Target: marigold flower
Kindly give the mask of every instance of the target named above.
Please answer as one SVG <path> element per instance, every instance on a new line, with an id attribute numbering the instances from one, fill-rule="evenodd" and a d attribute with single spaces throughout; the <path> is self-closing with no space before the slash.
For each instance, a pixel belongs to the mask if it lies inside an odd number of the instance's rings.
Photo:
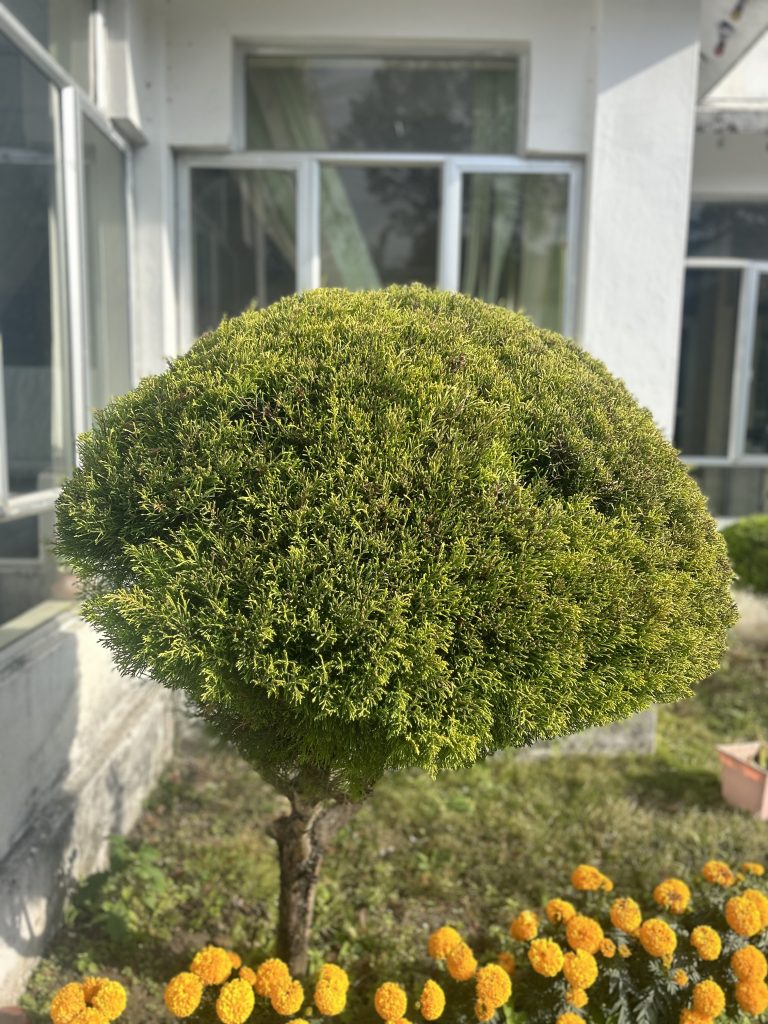
<path id="1" fill-rule="evenodd" d="M 496 1009 L 505 1004 L 511 996 L 512 988 L 509 975 L 503 968 L 496 964 L 489 964 L 478 969 L 476 975 L 476 997 L 489 1003 Z"/>
<path id="2" fill-rule="evenodd" d="M 446 965 L 448 972 L 455 981 L 467 981 L 473 977 L 477 969 L 477 961 L 470 947 L 465 942 L 460 942 L 449 954 L 446 960 Z"/>
<path id="3" fill-rule="evenodd" d="M 242 965 L 242 959 L 236 952 L 232 951 L 227 951 L 229 957 L 231 961 L 233 968 L 237 971 Z"/>
<path id="4" fill-rule="evenodd" d="M 765 874 L 765 868 L 761 863 L 755 862 L 744 862 L 741 866 L 746 873 L 753 874 L 757 876 L 761 876 Z"/>
<path id="5" fill-rule="evenodd" d="M 588 994 L 584 989 L 569 987 L 566 992 L 566 1001 L 577 1008 L 582 1008 L 588 1004 L 589 1000 Z"/>
<path id="6" fill-rule="evenodd" d="M 348 975 L 346 971 L 338 965 L 333 963 L 324 963 L 319 972 L 318 980 L 329 985 L 334 988 L 346 992 L 349 988 L 350 983 Z"/>
<path id="7" fill-rule="evenodd" d="M 759 909 L 752 900 L 745 896 L 734 896 L 729 899 L 725 906 L 725 918 L 730 928 L 736 933 L 745 937 L 751 937 L 761 930 L 761 917 Z"/>
<path id="8" fill-rule="evenodd" d="M 377 1013 L 384 1021 L 391 1021 L 398 1020 L 404 1016 L 407 1008 L 407 997 L 403 988 L 398 984 L 391 982 L 384 982 L 376 991 L 374 998 L 374 1006 Z"/>
<path id="9" fill-rule="evenodd" d="M 584 915 L 577 914 L 566 925 L 566 939 L 572 949 L 577 950 L 582 949 L 593 955 L 597 952 L 604 937 L 603 929 L 597 921 Z"/>
<path id="10" fill-rule="evenodd" d="M 216 1005 L 216 1013 L 222 1024 L 243 1024 L 253 1011 L 255 1003 L 254 989 L 248 982 L 240 978 L 236 978 L 223 985 L 217 998 Z"/>
<path id="11" fill-rule="evenodd" d="M 690 942 L 696 950 L 700 958 L 705 961 L 712 961 L 717 959 L 720 955 L 722 948 L 722 942 L 719 934 L 712 927 L 705 925 L 700 925 L 693 929 L 690 936 Z"/>
<path id="12" fill-rule="evenodd" d="M 301 1007 L 304 1000 L 304 990 L 302 984 L 297 980 L 292 980 L 283 987 L 273 988 L 270 998 L 271 1004 L 276 1013 L 285 1016 L 290 1016 L 296 1013 Z"/>
<path id="13" fill-rule="evenodd" d="M 491 1020 L 495 1012 L 495 1008 L 488 1002 L 482 999 L 477 999 L 475 1003 L 475 1015 L 477 1020 L 482 1023 Z"/>
<path id="14" fill-rule="evenodd" d="M 53 1024 L 69 1024 L 86 1006 L 83 984 L 76 982 L 70 982 L 61 987 L 54 995 L 51 1002 L 50 1013 Z"/>
<path id="15" fill-rule="evenodd" d="M 514 955 L 508 951 L 504 951 L 497 956 L 497 961 L 510 976 L 510 977 L 514 975 L 516 968 L 516 961 Z"/>
<path id="16" fill-rule="evenodd" d="M 588 989 L 594 984 L 598 976 L 598 968 L 596 960 L 591 954 L 583 950 L 564 954 L 563 975 L 570 986 L 574 988 Z"/>
<path id="17" fill-rule="evenodd" d="M 345 1009 L 349 980 L 347 973 L 344 969 L 333 963 L 326 963 L 321 967 L 314 993 L 314 1004 L 323 1016 L 334 1016 L 339 1014 Z"/>
<path id="18" fill-rule="evenodd" d="M 428 941 L 428 952 L 431 957 L 438 960 L 445 960 L 450 952 L 462 941 L 460 934 L 453 928 L 448 926 L 444 926 L 439 928 L 430 935 Z"/>
<path id="19" fill-rule="evenodd" d="M 724 1012 L 725 1006 L 725 993 L 717 982 L 707 979 L 695 985 L 692 995 L 693 1001 L 693 1009 L 714 1019 Z"/>
<path id="20" fill-rule="evenodd" d="M 103 979 L 91 998 L 91 1004 L 97 1009 L 110 1021 L 116 1020 L 125 1010 L 127 1003 L 127 996 L 125 988 L 117 980 Z"/>
<path id="21" fill-rule="evenodd" d="M 583 1018 L 579 1015 L 568 1011 L 559 1015 L 556 1020 L 556 1024 L 584 1024 Z"/>
<path id="22" fill-rule="evenodd" d="M 688 908 L 691 898 L 691 891 L 685 882 L 676 878 L 669 878 L 658 884 L 653 891 L 653 898 L 658 905 L 674 914 L 681 914 Z"/>
<path id="23" fill-rule="evenodd" d="M 768 1007 L 768 987 L 764 981 L 752 980 L 746 980 L 738 983 L 735 987 L 735 998 L 740 1008 L 749 1014 L 756 1015 L 763 1014 Z"/>
<path id="24" fill-rule="evenodd" d="M 762 891 L 752 888 L 748 888 L 742 893 L 743 897 L 750 900 L 756 908 L 760 917 L 761 929 L 768 927 L 768 898 Z"/>
<path id="25" fill-rule="evenodd" d="M 273 992 L 283 990 L 291 981 L 289 969 L 285 962 L 278 958 L 270 958 L 260 964 L 256 971 L 253 986 L 258 995 L 271 998 Z"/>
<path id="26" fill-rule="evenodd" d="M 438 983 L 430 979 L 426 981 L 419 999 L 418 1006 L 422 1017 L 427 1021 L 434 1021 L 438 1019 L 444 1011 L 446 1003 L 446 999 L 444 991 Z"/>
<path id="27" fill-rule="evenodd" d="M 240 978 L 246 981 L 253 986 L 256 981 L 256 973 L 250 966 L 242 966 L 238 972 Z"/>
<path id="28" fill-rule="evenodd" d="M 626 959 L 632 956 L 632 951 L 628 945 L 624 943 L 620 943 L 618 947 L 618 953 L 622 958 Z"/>
<path id="29" fill-rule="evenodd" d="M 600 954 L 608 959 L 613 958 L 616 953 L 616 945 L 610 938 L 605 938 L 601 943 L 599 949 Z"/>
<path id="30" fill-rule="evenodd" d="M 538 935 L 538 917 L 536 913 L 530 910 L 525 910 L 520 912 L 510 925 L 509 930 L 510 935 L 515 939 L 519 941 L 530 941 Z"/>
<path id="31" fill-rule="evenodd" d="M 186 1018 L 196 1011 L 201 1001 L 203 990 L 203 983 L 197 974 L 189 972 L 181 972 L 172 978 L 167 984 L 164 995 L 165 1004 L 170 1013 L 179 1018 Z"/>
<path id="32" fill-rule="evenodd" d="M 571 902 L 559 898 L 555 898 L 548 901 L 545 908 L 546 915 L 551 924 L 556 925 L 563 923 L 567 923 L 572 917 L 576 915 L 576 909 Z"/>
<path id="33" fill-rule="evenodd" d="M 611 880 L 595 867 L 590 865 L 581 864 L 574 869 L 571 875 L 571 882 L 574 888 L 580 891 L 594 891 L 603 890 L 609 893 L 613 888 L 613 884 Z"/>
<path id="34" fill-rule="evenodd" d="M 108 1018 L 100 1011 L 94 1007 L 85 1007 L 72 1019 L 71 1024 L 108 1024 Z"/>
<path id="35" fill-rule="evenodd" d="M 756 980 L 763 981 L 768 973 L 768 962 L 763 952 L 753 945 L 747 945 L 735 951 L 731 958 L 730 964 L 733 971 L 739 981 Z"/>
<path id="36" fill-rule="evenodd" d="M 643 922 L 638 931 L 638 937 L 641 944 L 649 955 L 662 958 L 675 952 L 677 944 L 677 935 L 666 922 L 658 918 L 651 918 Z"/>
<path id="37" fill-rule="evenodd" d="M 610 918 L 613 926 L 619 930 L 629 934 L 636 932 L 642 922 L 642 914 L 639 905 L 632 898 L 624 897 L 613 900 L 610 909 Z"/>
<path id="38" fill-rule="evenodd" d="M 189 970 L 200 978 L 205 985 L 219 985 L 226 981 L 232 971 L 232 962 L 226 950 L 220 947 L 209 945 L 200 950 L 194 957 L 190 965 Z"/>
<path id="39" fill-rule="evenodd" d="M 731 886 L 735 881 L 735 877 L 729 866 L 722 861 L 710 860 L 702 867 L 702 875 L 708 882 L 725 887 Z"/>
<path id="40" fill-rule="evenodd" d="M 687 986 L 689 982 L 689 977 L 686 971 L 678 967 L 672 974 L 672 980 L 678 987 L 683 988 Z"/>
<path id="41" fill-rule="evenodd" d="M 712 1018 L 691 1008 L 684 1008 L 681 1012 L 679 1020 L 679 1024 L 712 1024 Z"/>
<path id="42" fill-rule="evenodd" d="M 96 993 L 101 985 L 108 980 L 105 976 L 87 976 L 82 983 L 83 992 L 86 1004 L 90 1005 Z"/>
<path id="43" fill-rule="evenodd" d="M 546 977 L 554 977 L 561 971 L 563 964 L 563 951 L 557 943 L 549 939 L 537 939 L 532 941 L 528 951 L 528 959 L 535 972 Z"/>

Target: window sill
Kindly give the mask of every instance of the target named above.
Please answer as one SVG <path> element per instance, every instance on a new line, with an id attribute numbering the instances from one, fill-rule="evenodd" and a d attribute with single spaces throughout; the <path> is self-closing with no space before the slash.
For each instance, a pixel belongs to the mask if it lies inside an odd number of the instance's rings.
<path id="1" fill-rule="evenodd" d="M 73 612 L 77 607 L 78 601 L 74 599 L 66 600 L 46 600 L 41 602 L 0 626 L 0 650 L 3 650 L 16 641 L 25 637 L 58 616 L 65 612 Z"/>

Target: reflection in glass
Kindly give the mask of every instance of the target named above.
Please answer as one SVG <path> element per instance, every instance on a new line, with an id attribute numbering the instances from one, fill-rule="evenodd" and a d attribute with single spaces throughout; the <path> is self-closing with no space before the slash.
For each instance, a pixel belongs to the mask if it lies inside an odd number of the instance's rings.
<path id="1" fill-rule="evenodd" d="M 768 453 L 768 274 L 762 274 L 759 279 L 757 314 L 756 318 L 751 382 L 748 411 L 746 442 L 746 451 L 752 453 Z"/>
<path id="2" fill-rule="evenodd" d="M 4 111 L 0 123 L 0 337 L 5 401 L 10 490 L 13 495 L 53 487 L 71 469 L 73 449 L 67 349 L 63 308 L 63 274 L 60 245 L 60 211 L 57 200 L 57 143 L 58 93 L 41 74 L 0 32 L 0 93 Z"/>
<path id="3" fill-rule="evenodd" d="M 395 283 L 418 282 L 434 286 L 437 279 L 437 242 L 440 196 L 439 172 L 437 168 L 324 166 L 322 170 L 321 221 L 321 278 L 323 286 L 340 286 L 353 289 L 376 288 Z"/>
<path id="4" fill-rule="evenodd" d="M 735 269 L 689 269 L 686 274 L 675 436 L 675 445 L 686 455 L 727 455 L 731 402 L 731 389 L 740 281 L 740 271 Z"/>
<path id="5" fill-rule="evenodd" d="M 539 326 L 562 331 L 567 230 L 568 179 L 566 175 L 464 174 L 461 291 L 493 303 L 524 312 Z"/>
<path id="6" fill-rule="evenodd" d="M 8 9 L 72 76 L 87 92 L 90 87 L 89 19 L 94 5 L 92 0 L 2 0 Z"/>
<path id="7" fill-rule="evenodd" d="M 279 150 L 514 153 L 517 149 L 518 123 L 518 64 L 517 60 L 431 59 L 389 59 L 370 57 L 272 57 L 250 56 L 246 59 L 247 148 Z"/>
<path id="8" fill-rule="evenodd" d="M 233 316 L 249 308 L 263 307 L 296 290 L 296 207 L 294 172 L 264 170 L 193 169 L 191 182 L 195 288 L 195 324 L 197 334 L 216 328 L 223 316 Z"/>
<path id="9" fill-rule="evenodd" d="M 130 389 L 130 329 L 128 253 L 125 165 L 124 154 L 86 118 L 83 123 L 84 170 L 85 176 L 85 212 L 89 330 L 88 400 L 90 408 L 101 408 L 112 398 Z"/>
<path id="10" fill-rule="evenodd" d="M 768 259 L 768 203 L 738 201 L 712 202 L 694 201 L 691 205 L 688 250 L 689 256 L 717 256 L 764 260 Z"/>
<path id="11" fill-rule="evenodd" d="M 768 467 L 738 467 L 732 466 L 710 467 L 698 467 L 690 466 L 691 473 L 708 499 L 711 514 L 718 517 L 738 517 L 747 515 L 768 513 Z"/>

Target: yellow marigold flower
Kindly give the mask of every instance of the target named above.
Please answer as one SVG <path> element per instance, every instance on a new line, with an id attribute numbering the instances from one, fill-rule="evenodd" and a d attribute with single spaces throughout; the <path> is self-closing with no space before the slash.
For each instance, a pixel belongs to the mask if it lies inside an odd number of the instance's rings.
<path id="1" fill-rule="evenodd" d="M 273 988 L 270 998 L 271 1004 L 276 1013 L 285 1016 L 291 1016 L 300 1010 L 304 999 L 304 988 L 298 980 L 291 980 L 285 987 Z"/>
<path id="2" fill-rule="evenodd" d="M 491 1004 L 486 1001 L 478 998 L 475 1003 L 475 1016 L 479 1022 L 487 1022 L 492 1018 L 495 1012 L 495 1008 Z"/>
<path id="3" fill-rule="evenodd" d="M 618 952 L 621 957 L 625 959 L 631 957 L 632 953 L 631 949 L 628 945 L 624 943 L 620 943 L 618 947 Z"/>
<path id="4" fill-rule="evenodd" d="M 236 952 L 232 951 L 227 951 L 229 957 L 231 961 L 233 968 L 237 971 L 242 965 L 242 959 Z"/>
<path id="5" fill-rule="evenodd" d="M 554 977 L 561 971 L 563 964 L 563 951 L 557 943 L 549 939 L 537 939 L 532 941 L 528 951 L 528 959 L 535 972 L 546 977 Z"/>
<path id="6" fill-rule="evenodd" d="M 755 862 L 744 862 L 741 866 L 746 873 L 753 874 L 757 876 L 761 876 L 765 874 L 765 868 L 761 863 Z"/>
<path id="7" fill-rule="evenodd" d="M 761 929 L 768 927 L 768 898 L 762 891 L 752 888 L 747 888 L 742 894 L 743 897 L 751 901 L 758 911 L 760 918 Z"/>
<path id="8" fill-rule="evenodd" d="M 768 1007 L 768 987 L 763 981 L 753 980 L 746 980 L 738 983 L 735 987 L 735 998 L 740 1008 L 749 1014 L 756 1015 L 763 1014 Z"/>
<path id="9" fill-rule="evenodd" d="M 108 1019 L 103 1013 L 94 1007 L 85 1007 L 72 1019 L 71 1024 L 108 1024 Z"/>
<path id="10" fill-rule="evenodd" d="M 342 1013 L 346 1006 L 347 996 L 346 990 L 339 990 L 326 982 L 318 981 L 314 993 L 314 1004 L 321 1015 L 331 1017 Z"/>
<path id="11" fill-rule="evenodd" d="M 763 981 L 768 973 L 768 962 L 764 954 L 756 947 L 752 945 L 747 945 L 735 951 L 730 960 L 731 968 L 739 981 L 754 980 Z"/>
<path id="12" fill-rule="evenodd" d="M 558 1016 L 556 1020 L 556 1024 L 584 1024 L 583 1018 L 579 1015 L 568 1011 Z"/>
<path id="13" fill-rule="evenodd" d="M 689 982 L 689 976 L 685 970 L 678 968 L 672 973 L 672 980 L 678 987 L 683 988 L 687 986 Z"/>
<path id="14" fill-rule="evenodd" d="M 530 941 L 538 935 L 538 915 L 534 912 L 529 910 L 525 910 L 520 912 L 510 925 L 509 930 L 511 937 L 519 941 Z"/>
<path id="15" fill-rule="evenodd" d="M 691 891 L 685 882 L 676 878 L 669 878 L 658 884 L 653 891 L 653 898 L 658 905 L 674 914 L 681 914 L 688 908 L 691 898 Z"/>
<path id="16" fill-rule="evenodd" d="M 611 905 L 610 918 L 613 926 L 619 930 L 629 934 L 636 932 L 642 921 L 642 914 L 639 905 L 631 898 L 626 897 L 615 899 Z"/>
<path id="17" fill-rule="evenodd" d="M 216 1013 L 222 1024 L 243 1024 L 252 1013 L 255 1003 L 255 997 L 253 987 L 246 981 L 240 978 L 235 978 L 222 986 L 216 1001 Z"/>
<path id="18" fill-rule="evenodd" d="M 460 934 L 454 928 L 447 926 L 439 928 L 430 935 L 428 941 L 428 952 L 431 957 L 438 960 L 445 960 L 450 952 L 462 941 Z"/>
<path id="19" fill-rule="evenodd" d="M 610 879 L 594 866 L 581 864 L 574 869 L 571 875 L 571 882 L 574 888 L 580 891 L 594 891 L 603 890 L 609 893 L 613 888 L 613 884 Z"/>
<path id="20" fill-rule="evenodd" d="M 473 977 L 477 969 L 477 962 L 471 949 L 466 943 L 460 942 L 450 953 L 446 959 L 446 965 L 448 972 L 455 981 L 467 981 Z"/>
<path id="21" fill-rule="evenodd" d="M 599 951 L 603 957 L 610 959 L 614 957 L 616 953 L 616 944 L 610 939 L 606 938 L 600 943 Z"/>
<path id="22" fill-rule="evenodd" d="M 203 991 L 203 983 L 197 975 L 190 972 L 182 972 L 173 977 L 167 984 L 164 995 L 165 1005 L 171 1014 L 179 1018 L 189 1017 L 199 1006 Z"/>
<path id="23" fill-rule="evenodd" d="M 566 936 L 568 944 L 575 950 L 584 950 L 591 954 L 595 954 L 599 949 L 604 937 L 603 929 L 597 921 L 584 915 L 577 914 L 566 924 Z"/>
<path id="24" fill-rule="evenodd" d="M 714 929 L 706 925 L 700 925 L 693 929 L 690 936 L 690 942 L 696 950 L 700 958 L 705 961 L 712 961 L 717 959 L 720 955 L 722 948 L 722 944 L 720 936 Z"/>
<path id="25" fill-rule="evenodd" d="M 114 1021 L 123 1013 L 127 1004 L 127 996 L 125 988 L 119 982 L 104 978 L 92 997 L 91 1002 L 109 1021 Z"/>
<path id="26" fill-rule="evenodd" d="M 725 918 L 730 928 L 736 933 L 745 937 L 750 937 L 761 930 L 761 917 L 760 912 L 752 900 L 745 896 L 730 897 L 725 906 Z"/>
<path id="27" fill-rule="evenodd" d="M 292 1020 L 287 1023 L 290 1024 L 309 1024 L 307 1023 L 309 1022 L 304 1019 L 300 1018 L 293 1018 Z"/>
<path id="28" fill-rule="evenodd" d="M 240 978 L 246 981 L 253 986 L 256 981 L 256 973 L 250 966 L 242 966 L 238 972 Z"/>
<path id="29" fill-rule="evenodd" d="M 220 947 L 209 945 L 198 952 L 194 957 L 190 965 L 189 970 L 200 978 L 205 985 L 219 985 L 226 981 L 232 971 L 232 962 L 226 950 Z"/>
<path id="30" fill-rule="evenodd" d="M 398 984 L 391 982 L 384 982 L 376 991 L 374 998 L 374 1006 L 377 1013 L 385 1022 L 398 1020 L 404 1016 L 407 1006 L 407 997 L 403 988 Z"/>
<path id="31" fill-rule="evenodd" d="M 256 971 L 253 986 L 258 995 L 271 998 L 273 992 L 283 990 L 291 981 L 289 969 L 285 962 L 278 958 L 270 958 L 260 964 Z"/>
<path id="32" fill-rule="evenodd" d="M 86 1006 L 84 990 L 82 984 L 78 982 L 70 982 L 59 989 L 54 995 L 51 1002 L 50 1013 L 53 1024 L 69 1024 Z"/>
<path id="33" fill-rule="evenodd" d="M 566 993 L 566 1001 L 577 1008 L 582 1008 L 588 1004 L 589 1000 L 588 994 L 584 989 L 569 987 Z"/>
<path id="34" fill-rule="evenodd" d="M 588 989 L 597 981 L 598 971 L 597 963 L 593 955 L 583 950 L 578 950 L 574 952 L 570 952 L 564 955 L 563 974 L 570 987 Z"/>
<path id="35" fill-rule="evenodd" d="M 503 968 L 496 964 L 489 964 L 478 969 L 476 975 L 476 997 L 489 1003 L 496 1009 L 505 1004 L 511 996 L 512 988 L 509 974 Z"/>
<path id="36" fill-rule="evenodd" d="M 735 881 L 735 877 L 729 866 L 721 861 L 711 860 L 706 863 L 702 869 L 702 875 L 708 882 L 725 887 L 732 885 Z"/>
<path id="37" fill-rule="evenodd" d="M 319 981 L 327 984 L 341 991 L 346 992 L 349 988 L 350 983 L 348 975 L 346 971 L 338 965 L 333 963 L 325 963 L 320 969 L 318 979 Z"/>
<path id="38" fill-rule="evenodd" d="M 438 1019 L 444 1011 L 446 1003 L 445 993 L 440 985 L 434 981 L 430 979 L 424 985 L 418 1004 L 421 1015 L 426 1021 L 434 1021 Z"/>
<path id="39" fill-rule="evenodd" d="M 638 931 L 638 937 L 641 944 L 649 955 L 661 958 L 665 957 L 673 953 L 677 945 L 677 936 L 670 926 L 660 918 L 651 918 L 643 922 Z"/>
<path id="40" fill-rule="evenodd" d="M 83 992 L 86 1004 L 90 1005 L 96 993 L 101 985 L 108 980 L 106 977 L 98 976 L 87 976 L 82 983 Z"/>
<path id="41" fill-rule="evenodd" d="M 691 1008 L 684 1008 L 681 1012 L 679 1020 L 679 1024 L 712 1024 L 712 1018 Z"/>
<path id="42" fill-rule="evenodd" d="M 567 923 L 576 913 L 576 909 L 573 904 L 568 901 L 559 898 L 555 898 L 548 901 L 545 908 L 545 912 L 548 919 L 554 926 L 563 923 Z"/>
<path id="43" fill-rule="evenodd" d="M 721 986 L 711 979 L 707 979 L 695 985 L 693 992 L 693 1009 L 700 1013 L 716 1019 L 725 1010 L 725 994 Z"/>
<path id="44" fill-rule="evenodd" d="M 497 956 L 497 961 L 510 976 L 510 977 L 514 975 L 516 968 L 516 961 L 514 955 L 508 951 L 504 951 Z"/>

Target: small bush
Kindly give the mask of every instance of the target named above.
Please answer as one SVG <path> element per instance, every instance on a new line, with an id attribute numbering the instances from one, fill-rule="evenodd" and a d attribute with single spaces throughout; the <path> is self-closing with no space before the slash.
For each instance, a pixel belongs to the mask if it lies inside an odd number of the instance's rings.
<path id="1" fill-rule="evenodd" d="M 727 545 L 728 553 L 733 567 L 740 581 L 752 587 L 759 592 L 768 594 L 768 515 L 754 515 L 742 519 L 725 528 L 722 533 Z"/>

